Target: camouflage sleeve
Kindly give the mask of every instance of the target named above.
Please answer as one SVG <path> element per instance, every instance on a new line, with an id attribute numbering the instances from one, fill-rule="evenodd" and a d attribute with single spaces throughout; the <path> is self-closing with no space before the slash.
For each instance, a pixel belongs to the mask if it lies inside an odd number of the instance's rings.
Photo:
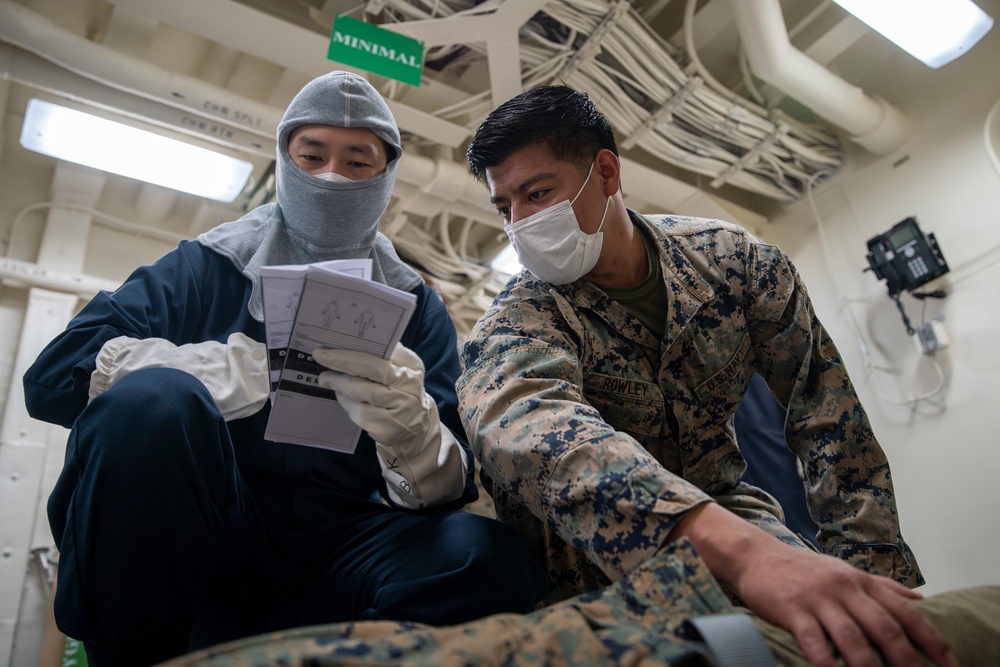
<path id="1" fill-rule="evenodd" d="M 914 557 L 901 536 L 889 464 L 875 436 L 837 348 L 815 314 L 808 293 L 789 258 L 778 247 L 751 242 L 748 253 L 748 280 L 747 317 L 759 371 L 779 401 L 788 408 L 785 429 L 788 445 L 805 464 L 810 515 L 820 528 L 818 536 L 823 552 L 841 558 L 866 571 L 890 577 L 912 587 L 924 583 Z"/>
<path id="2" fill-rule="evenodd" d="M 632 437 L 611 427 L 582 395 L 582 370 L 573 330 L 553 305 L 530 300 L 493 308 L 484 316 L 463 349 L 464 372 L 457 385 L 461 414 L 474 451 L 488 475 L 553 529 L 564 541 L 582 550 L 613 581 L 656 553 L 680 515 L 710 498 L 693 485 L 668 471 Z"/>

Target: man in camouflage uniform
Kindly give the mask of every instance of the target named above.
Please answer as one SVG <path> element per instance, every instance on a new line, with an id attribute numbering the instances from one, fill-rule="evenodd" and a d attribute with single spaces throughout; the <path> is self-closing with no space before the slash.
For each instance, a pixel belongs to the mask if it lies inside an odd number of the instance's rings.
<path id="1" fill-rule="evenodd" d="M 917 646 L 945 665 L 946 643 L 907 601 L 921 596 L 907 589 L 924 582 L 900 531 L 889 467 L 834 344 L 814 314 L 807 292 L 787 255 L 734 225 L 714 220 L 667 216 L 649 219 L 625 208 L 620 187 L 620 167 L 612 127 L 585 96 L 560 85 L 529 90 L 493 110 L 478 130 L 466 153 L 476 177 L 485 182 L 525 270 L 511 279 L 472 332 L 463 350 L 464 373 L 457 385 L 462 415 L 501 519 L 516 526 L 548 568 L 552 602 L 620 579 L 680 536 L 688 537 L 715 577 L 757 615 L 793 633 L 810 661 L 831 665 L 827 635 L 851 663 L 877 647 L 893 665 L 913 662 Z M 753 374 L 759 372 L 787 411 L 784 435 L 805 466 L 810 513 L 819 526 L 820 555 L 784 526 L 780 506 L 764 492 L 738 481 L 745 468 L 730 421 Z"/>

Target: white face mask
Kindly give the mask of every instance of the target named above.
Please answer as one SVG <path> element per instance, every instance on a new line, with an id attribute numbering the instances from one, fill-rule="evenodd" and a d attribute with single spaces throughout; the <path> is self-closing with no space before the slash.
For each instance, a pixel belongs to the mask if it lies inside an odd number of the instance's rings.
<path id="1" fill-rule="evenodd" d="M 592 234 L 586 234 L 581 230 L 572 205 L 580 195 L 589 180 L 597 161 L 591 165 L 586 179 L 574 199 L 560 202 L 506 227 L 505 231 L 522 265 L 543 281 L 559 285 L 572 283 L 591 271 L 598 261 L 603 241 L 602 227 L 610 204 L 609 196 L 598 230 Z"/>
<path id="2" fill-rule="evenodd" d="M 353 180 L 335 172 L 331 171 L 317 174 L 313 174 L 314 177 L 329 182 L 340 183 L 351 182 Z"/>

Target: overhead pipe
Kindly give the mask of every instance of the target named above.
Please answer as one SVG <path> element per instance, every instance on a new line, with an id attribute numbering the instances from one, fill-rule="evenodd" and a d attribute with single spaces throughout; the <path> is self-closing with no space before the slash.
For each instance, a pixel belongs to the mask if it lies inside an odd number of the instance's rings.
<path id="1" fill-rule="evenodd" d="M 444 212 L 471 220 L 484 225 L 501 229 L 502 222 L 494 209 L 481 207 L 464 201 L 455 201 L 442 205 L 442 201 L 424 191 L 421 187 L 397 178 L 393 194 L 399 197 L 401 208 L 403 212 L 427 218 L 432 218 Z"/>
<path id="2" fill-rule="evenodd" d="M 65 292 L 89 299 L 102 290 L 115 291 L 122 283 L 102 278 L 84 275 L 74 275 L 53 271 L 37 264 L 25 262 L 5 257 L 0 257 L 0 279 L 33 287 L 40 287 L 56 291 Z"/>
<path id="3" fill-rule="evenodd" d="M 431 158 L 416 154 L 404 152 L 397 168 L 397 184 L 406 184 L 415 188 L 413 192 L 440 202 L 461 204 L 470 209 L 462 212 L 450 206 L 452 212 L 483 221 L 498 227 L 503 227 L 490 201 L 485 186 L 476 180 L 467 166 L 445 158 Z M 425 210 L 420 214 L 428 214 Z"/>
<path id="4" fill-rule="evenodd" d="M 904 113 L 884 100 L 866 95 L 863 90 L 845 81 L 794 47 L 790 42 L 778 0 L 729 0 L 743 47 L 752 70 L 756 76 L 796 99 L 818 115 L 844 130 L 851 140 L 874 154 L 886 155 L 900 148 L 906 142 L 910 121 Z"/>
<path id="5" fill-rule="evenodd" d="M 408 203 L 410 212 L 429 217 L 435 214 L 434 206 L 471 219 L 502 229 L 503 225 L 483 184 L 477 181 L 466 166 L 446 159 L 432 158 L 404 152 L 397 170 L 397 189 L 402 197 L 411 199 Z M 766 218 L 756 214 L 738 215 L 696 187 L 626 158 L 620 158 L 624 194 L 636 198 L 664 213 L 677 212 L 727 219 L 754 230 L 767 222 Z"/>

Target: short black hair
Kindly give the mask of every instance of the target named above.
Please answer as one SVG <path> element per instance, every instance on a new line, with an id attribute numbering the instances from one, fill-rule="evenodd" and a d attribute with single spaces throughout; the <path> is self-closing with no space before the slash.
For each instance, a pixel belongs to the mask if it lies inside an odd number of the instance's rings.
<path id="1" fill-rule="evenodd" d="M 505 102 L 489 113 L 477 130 L 466 152 L 466 156 L 476 179 L 484 183 L 486 169 L 500 164 L 514 153 L 528 146 L 539 144 L 545 145 L 556 159 L 577 164 L 584 168 L 602 148 L 610 150 L 617 156 L 618 151 L 612 126 L 606 117 L 599 111 L 586 94 L 563 85 L 536 86 Z"/>

